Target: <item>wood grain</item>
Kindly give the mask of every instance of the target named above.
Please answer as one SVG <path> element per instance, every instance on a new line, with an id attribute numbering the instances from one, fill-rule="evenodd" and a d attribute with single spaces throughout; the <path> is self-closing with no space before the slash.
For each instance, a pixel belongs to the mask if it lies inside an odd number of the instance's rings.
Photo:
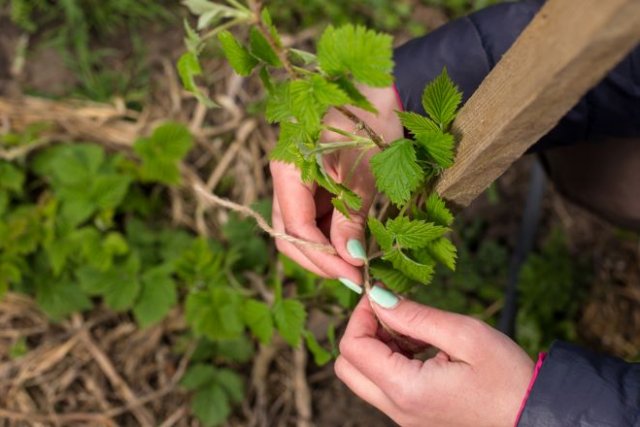
<path id="1" fill-rule="evenodd" d="M 464 207 L 478 196 L 533 144 L 553 128 L 590 88 L 594 86 L 640 42 L 640 0 L 549 0 L 461 110 L 453 126 L 453 132 L 461 139 L 454 166 L 446 171 L 436 185 L 436 191 L 455 206 Z"/>

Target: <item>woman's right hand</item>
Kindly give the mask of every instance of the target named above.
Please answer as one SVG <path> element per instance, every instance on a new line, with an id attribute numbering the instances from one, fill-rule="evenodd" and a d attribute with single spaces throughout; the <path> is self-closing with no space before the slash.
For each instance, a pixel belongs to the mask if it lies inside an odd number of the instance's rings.
<path id="1" fill-rule="evenodd" d="M 330 194 L 315 184 L 307 184 L 302 181 L 300 172 L 295 166 L 272 160 L 270 167 L 274 184 L 273 207 L 273 225 L 276 230 L 309 241 L 332 245 L 338 254 L 332 255 L 324 252 L 281 240 L 276 241 L 277 249 L 308 270 L 327 278 L 339 279 L 357 292 L 362 283 L 362 277 L 359 270 L 366 255 L 364 247 L 364 229 L 368 212 L 376 193 L 374 179 L 369 166 L 369 159 L 377 150 L 368 151 L 353 172 L 351 171 L 361 152 L 354 149 L 342 149 L 323 157 L 326 172 L 336 181 L 346 185 L 362 198 L 362 208 L 357 212 L 352 212 L 349 219 L 332 207 Z M 395 111 L 400 108 L 393 86 L 381 89 L 362 87 L 361 91 L 378 110 L 377 114 L 354 108 L 349 108 L 382 137 L 388 143 L 403 136 L 403 128 Z M 325 118 L 325 124 L 351 132 L 362 134 L 353 122 L 336 110 L 330 110 Z M 326 144 L 346 140 L 344 136 L 328 131 L 321 137 Z"/>

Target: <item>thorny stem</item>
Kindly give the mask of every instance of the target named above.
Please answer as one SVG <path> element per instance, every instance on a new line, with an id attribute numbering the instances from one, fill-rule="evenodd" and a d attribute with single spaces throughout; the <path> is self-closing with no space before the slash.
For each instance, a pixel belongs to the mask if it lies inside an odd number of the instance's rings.
<path id="1" fill-rule="evenodd" d="M 283 65 L 288 75 L 293 79 L 300 78 L 300 72 L 291 63 L 284 48 L 274 39 L 270 30 L 261 19 L 262 0 L 249 0 L 249 4 L 253 15 L 253 21 L 259 30 L 265 38 L 270 46 L 274 51 Z M 364 130 L 369 137 L 379 149 L 383 150 L 386 146 L 384 139 L 366 123 L 358 117 L 350 110 L 343 106 L 336 107 L 336 109 L 356 125 L 356 129 L 360 130 Z"/>

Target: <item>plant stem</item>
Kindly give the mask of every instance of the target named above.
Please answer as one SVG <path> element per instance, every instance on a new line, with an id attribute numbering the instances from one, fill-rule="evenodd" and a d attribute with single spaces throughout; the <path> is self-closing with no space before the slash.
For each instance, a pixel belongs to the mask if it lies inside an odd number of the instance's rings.
<path id="1" fill-rule="evenodd" d="M 208 32 L 202 36 L 201 40 L 203 41 L 215 36 L 219 33 L 243 22 L 248 20 L 245 18 L 236 18 L 224 23 Z"/>

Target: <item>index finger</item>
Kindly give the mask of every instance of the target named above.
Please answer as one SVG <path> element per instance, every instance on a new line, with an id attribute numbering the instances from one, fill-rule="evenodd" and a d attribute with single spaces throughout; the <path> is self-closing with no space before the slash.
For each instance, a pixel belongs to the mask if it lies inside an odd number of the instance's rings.
<path id="1" fill-rule="evenodd" d="M 274 182 L 274 192 L 279 205 L 286 232 L 300 238 L 314 242 L 332 245 L 329 240 L 318 227 L 316 220 L 317 211 L 313 191 L 302 182 L 299 171 L 294 166 L 288 167 L 279 166 L 271 168 Z M 345 278 L 359 285 L 363 282 L 359 270 L 337 255 L 332 255 L 300 244 L 296 245 L 309 260 L 329 277 L 336 278 Z"/>

